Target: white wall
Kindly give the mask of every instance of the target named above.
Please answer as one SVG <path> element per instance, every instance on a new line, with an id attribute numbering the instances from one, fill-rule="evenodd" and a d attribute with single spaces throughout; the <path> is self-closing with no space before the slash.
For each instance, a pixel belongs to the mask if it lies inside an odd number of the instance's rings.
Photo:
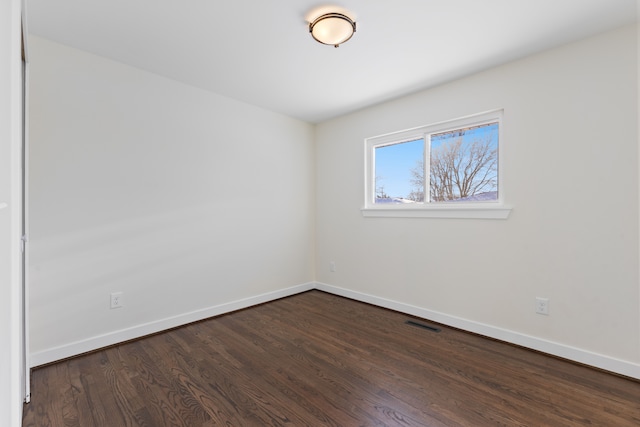
<path id="1" fill-rule="evenodd" d="M 320 124 L 317 129 L 316 276 L 325 289 L 415 313 L 491 335 L 640 377 L 640 302 L 638 275 L 638 165 L 637 40 L 634 26 L 568 45 L 428 90 Z M 364 138 L 499 108 L 504 108 L 503 144 L 500 151 L 504 167 L 504 195 L 514 208 L 508 220 L 474 220 L 363 218 Z M 550 298 L 550 316 L 534 314 L 534 299 L 538 296 Z M 338 271 L 330 273 L 329 262 L 334 260 Z"/>
<path id="2" fill-rule="evenodd" d="M 86 350 L 310 287 L 313 279 L 313 192 L 314 186 L 313 129 L 311 125 L 42 39 L 30 36 L 31 78 L 30 140 L 31 278 L 31 337 L 32 363 L 36 365 Z M 109 294 L 115 291 L 123 292 L 124 309 L 109 309 Z"/>
<path id="3" fill-rule="evenodd" d="M 0 426 L 19 426 L 21 422 L 23 396 L 21 392 L 21 332 L 21 308 L 22 304 L 20 240 L 21 220 L 21 167 L 22 120 L 21 35 L 21 4 L 19 0 L 0 2 L 0 287 L 4 296 L 0 300 L 0 387 Z"/>
<path id="4" fill-rule="evenodd" d="M 36 365 L 137 335 L 312 287 L 314 274 L 319 288 L 410 312 L 640 378 L 639 220 L 637 42 L 635 28 L 626 28 L 538 55 L 324 123 L 313 130 L 313 126 L 35 37 L 31 38 L 31 81 L 32 363 Z M 508 220 L 467 220 L 363 218 L 364 138 L 497 108 L 505 108 L 503 152 L 506 201 L 515 207 Z M 551 298 L 551 315 L 547 317 L 533 313 L 535 296 Z M 124 291 L 125 308 L 112 311 L 107 306 L 111 291 Z M 329 273 L 329 261 L 336 261 L 337 272 Z"/>

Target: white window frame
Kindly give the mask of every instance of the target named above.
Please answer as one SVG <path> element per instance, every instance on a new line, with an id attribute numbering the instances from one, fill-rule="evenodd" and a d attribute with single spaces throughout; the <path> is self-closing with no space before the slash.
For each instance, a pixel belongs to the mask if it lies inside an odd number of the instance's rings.
<path id="1" fill-rule="evenodd" d="M 469 116 L 369 138 L 365 139 L 365 204 L 361 211 L 364 217 L 398 217 L 451 218 L 507 219 L 513 207 L 505 203 L 503 181 L 505 142 L 502 136 L 503 127 L 502 122 L 503 110 L 494 110 Z M 425 165 L 429 164 L 430 135 L 454 130 L 467 127 L 477 126 L 498 121 L 498 201 L 417 203 L 397 204 L 375 204 L 375 148 L 420 139 L 425 140 Z M 425 187 L 425 196 L 428 197 L 429 188 L 428 178 Z"/>

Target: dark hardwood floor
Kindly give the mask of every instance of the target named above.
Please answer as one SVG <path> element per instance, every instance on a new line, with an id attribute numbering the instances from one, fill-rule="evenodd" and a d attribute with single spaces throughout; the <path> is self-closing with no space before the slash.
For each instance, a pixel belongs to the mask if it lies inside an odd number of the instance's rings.
<path id="1" fill-rule="evenodd" d="M 640 382 L 620 377 L 439 325 L 440 333 L 405 324 L 409 316 L 316 291 L 311 291 L 36 369 L 32 378 L 32 402 L 25 406 L 23 426 L 156 426 L 416 426 L 640 426 Z"/>

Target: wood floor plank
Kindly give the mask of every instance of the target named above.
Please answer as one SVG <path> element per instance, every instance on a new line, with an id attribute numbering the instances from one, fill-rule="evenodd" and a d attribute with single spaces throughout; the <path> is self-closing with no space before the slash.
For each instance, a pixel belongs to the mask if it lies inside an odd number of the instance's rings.
<path id="1" fill-rule="evenodd" d="M 430 322 L 314 290 L 211 319 L 34 370 L 31 403 L 25 406 L 23 426 L 142 427 L 187 426 L 430 426 L 640 426 L 640 382 L 437 324 L 440 333 L 405 324 L 406 320 Z"/>
<path id="2" fill-rule="evenodd" d="M 259 350 L 251 340 L 228 327 L 221 322 L 216 329 L 217 334 L 227 342 L 235 344 L 232 354 L 235 360 L 239 361 L 242 365 L 241 371 L 244 379 L 252 384 L 251 389 L 247 389 L 248 394 L 255 397 L 267 394 L 271 397 L 271 405 L 260 409 L 258 413 L 262 413 L 265 421 L 272 421 L 279 425 L 298 418 L 299 400 L 293 400 L 289 397 L 293 394 L 290 388 L 291 384 L 273 379 L 274 375 L 278 374 L 278 370 L 283 368 L 281 361 L 283 361 L 282 357 L 277 358 L 278 362 L 274 366 L 272 357 L 255 357 L 256 353 L 264 355 L 264 350 Z M 297 425 L 304 420 L 300 420 L 292 425 Z"/>
<path id="3" fill-rule="evenodd" d="M 343 345 L 349 346 L 344 349 L 345 353 L 357 354 L 360 348 L 365 348 L 366 350 L 359 355 L 359 364 L 369 365 L 367 369 L 369 377 L 373 372 L 378 374 L 372 382 L 385 384 L 388 389 L 396 390 L 405 389 L 413 384 L 429 384 L 431 389 L 446 388 L 450 382 L 448 378 L 439 378 L 429 370 L 415 370 L 413 361 L 406 357 L 403 350 L 404 346 L 400 345 L 386 346 L 384 353 L 366 348 L 366 344 L 358 336 L 371 336 L 377 332 L 373 330 L 366 331 L 361 330 L 342 336 Z M 424 387 L 410 387 L 409 393 L 405 395 L 409 398 L 414 395 L 424 394 Z M 463 398 L 469 390 L 463 388 L 459 390 L 458 397 Z M 416 407 L 425 407 L 425 401 L 418 401 L 414 403 Z M 389 343 L 392 335 L 383 336 L 384 342 Z M 422 373 L 429 373 L 426 378 L 419 378 Z M 321 337 L 320 341 L 325 341 L 327 337 Z M 404 367 L 410 367 L 403 373 Z M 476 422 L 485 421 L 477 418 Z M 381 392 L 388 392 L 388 390 L 381 390 Z M 417 378 L 421 380 L 416 382 Z"/>
<path id="4" fill-rule="evenodd" d="M 367 375 L 358 379 L 365 381 L 362 385 L 371 388 L 377 383 L 385 384 L 387 387 L 398 382 L 404 383 L 403 388 L 413 382 L 420 373 L 410 368 L 405 376 L 401 375 L 401 367 L 406 366 L 412 366 L 412 362 L 405 357 L 402 352 L 402 346 L 396 346 L 386 347 L 384 353 L 373 349 L 367 349 L 367 344 L 360 339 L 359 335 L 373 335 L 376 331 L 362 331 L 343 333 L 340 342 L 336 341 L 331 353 L 336 354 L 342 352 L 347 357 L 357 356 L 359 365 L 365 366 Z M 325 323 L 325 327 L 329 329 L 328 337 L 321 331 L 322 335 L 312 338 L 327 345 L 330 340 L 332 325 Z M 414 404 L 417 408 L 426 406 L 424 401 Z M 423 390 L 414 389 L 409 395 L 417 394 Z M 346 370 L 346 375 L 351 375 L 351 370 Z M 385 340 L 388 344 L 390 336 L 386 336 Z M 428 380 L 432 383 L 434 379 L 432 375 Z M 402 405 L 400 400 L 393 405 Z M 366 381 L 368 376 L 372 381 Z M 384 369 L 377 369 L 381 365 Z M 386 389 L 379 392 L 387 392 Z M 392 395 L 387 393 L 388 397 Z"/>

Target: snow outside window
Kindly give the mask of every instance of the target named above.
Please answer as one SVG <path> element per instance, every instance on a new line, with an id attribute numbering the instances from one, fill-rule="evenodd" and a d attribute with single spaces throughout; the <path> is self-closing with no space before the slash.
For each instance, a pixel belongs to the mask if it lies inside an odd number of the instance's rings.
<path id="1" fill-rule="evenodd" d="M 496 111 L 371 138 L 365 140 L 367 173 L 364 216 L 405 216 L 479 218 L 507 218 L 511 208 L 503 204 L 501 153 L 504 144 L 501 137 L 502 111 Z"/>

